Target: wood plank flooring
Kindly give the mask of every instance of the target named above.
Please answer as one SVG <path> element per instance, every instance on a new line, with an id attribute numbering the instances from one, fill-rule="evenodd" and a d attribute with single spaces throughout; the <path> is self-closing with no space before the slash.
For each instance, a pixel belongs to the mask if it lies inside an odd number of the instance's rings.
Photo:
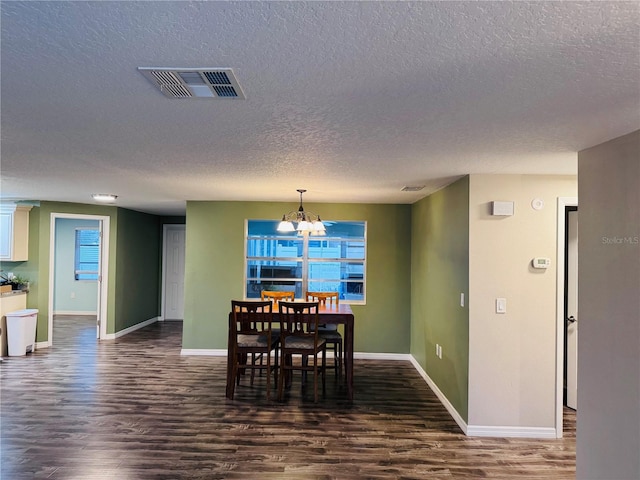
<path id="1" fill-rule="evenodd" d="M 181 322 L 156 323 L 114 341 L 96 341 L 94 322 L 82 317 L 56 317 L 53 346 L 22 357 L 7 357 L 1 365 L 1 478 L 6 480 L 39 479 L 295 479 L 464 479 L 476 478 L 523 479 L 575 479 L 575 415 L 567 410 L 564 440 L 466 438 L 409 362 L 355 360 L 355 404 L 348 404 L 344 387 L 328 371 L 326 397 L 314 405 L 312 389 L 302 394 L 298 377 L 285 402 L 265 401 L 263 376 L 251 387 L 244 378 L 233 402 L 225 398 L 225 357 L 181 357 Z"/>

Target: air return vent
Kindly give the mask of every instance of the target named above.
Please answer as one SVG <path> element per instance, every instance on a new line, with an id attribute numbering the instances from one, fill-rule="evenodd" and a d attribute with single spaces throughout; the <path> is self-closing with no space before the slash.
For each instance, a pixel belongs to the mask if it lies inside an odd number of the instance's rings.
<path id="1" fill-rule="evenodd" d="M 246 98 L 231 68 L 172 68 L 138 67 L 139 71 L 166 96 L 172 98 L 221 98 L 242 99 Z"/>
<path id="2" fill-rule="evenodd" d="M 419 191 L 425 188 L 424 184 L 420 186 L 405 186 L 400 190 L 403 191 L 408 192 L 412 192 Z"/>

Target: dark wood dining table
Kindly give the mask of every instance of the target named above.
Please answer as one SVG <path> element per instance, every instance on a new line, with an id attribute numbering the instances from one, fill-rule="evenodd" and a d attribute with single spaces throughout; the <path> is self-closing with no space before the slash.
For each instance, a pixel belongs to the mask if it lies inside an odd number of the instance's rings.
<path id="1" fill-rule="evenodd" d="M 319 307 L 319 323 L 326 324 L 344 325 L 344 336 L 343 340 L 344 344 L 344 359 L 347 393 L 348 400 L 352 403 L 354 395 L 353 363 L 354 349 L 354 316 L 350 304 L 339 304 L 337 305 L 328 305 Z M 232 366 L 232 359 L 228 348 L 227 363 L 227 396 L 229 396 L 229 389 L 230 383 L 236 380 L 231 378 Z M 277 324 L 280 322 L 278 310 L 273 312 L 273 323 Z M 229 312 L 229 320 L 232 321 L 233 317 L 233 312 Z M 230 337 L 227 344 L 230 345 L 231 339 Z"/>

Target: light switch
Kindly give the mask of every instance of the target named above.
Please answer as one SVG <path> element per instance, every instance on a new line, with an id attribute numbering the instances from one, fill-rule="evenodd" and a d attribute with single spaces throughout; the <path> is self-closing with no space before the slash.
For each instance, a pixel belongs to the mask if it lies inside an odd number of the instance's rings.
<path id="1" fill-rule="evenodd" d="M 464 307 L 465 303 L 465 295 L 466 294 L 462 293 L 460 295 L 460 306 L 463 307 Z"/>
<path id="2" fill-rule="evenodd" d="M 502 314 L 506 313 L 507 303 L 507 302 L 506 298 L 496 298 L 496 313 Z"/>

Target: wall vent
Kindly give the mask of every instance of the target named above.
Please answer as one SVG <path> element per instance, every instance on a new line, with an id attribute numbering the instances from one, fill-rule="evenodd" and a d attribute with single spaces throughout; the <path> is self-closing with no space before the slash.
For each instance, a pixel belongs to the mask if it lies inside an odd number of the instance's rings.
<path id="1" fill-rule="evenodd" d="M 425 188 L 424 184 L 420 186 L 405 186 L 400 190 L 403 191 L 408 192 L 412 192 L 419 191 Z"/>
<path id="2" fill-rule="evenodd" d="M 173 68 L 151 67 L 138 67 L 139 71 L 166 96 L 170 98 L 211 98 L 242 99 L 246 98 L 231 68 Z"/>

